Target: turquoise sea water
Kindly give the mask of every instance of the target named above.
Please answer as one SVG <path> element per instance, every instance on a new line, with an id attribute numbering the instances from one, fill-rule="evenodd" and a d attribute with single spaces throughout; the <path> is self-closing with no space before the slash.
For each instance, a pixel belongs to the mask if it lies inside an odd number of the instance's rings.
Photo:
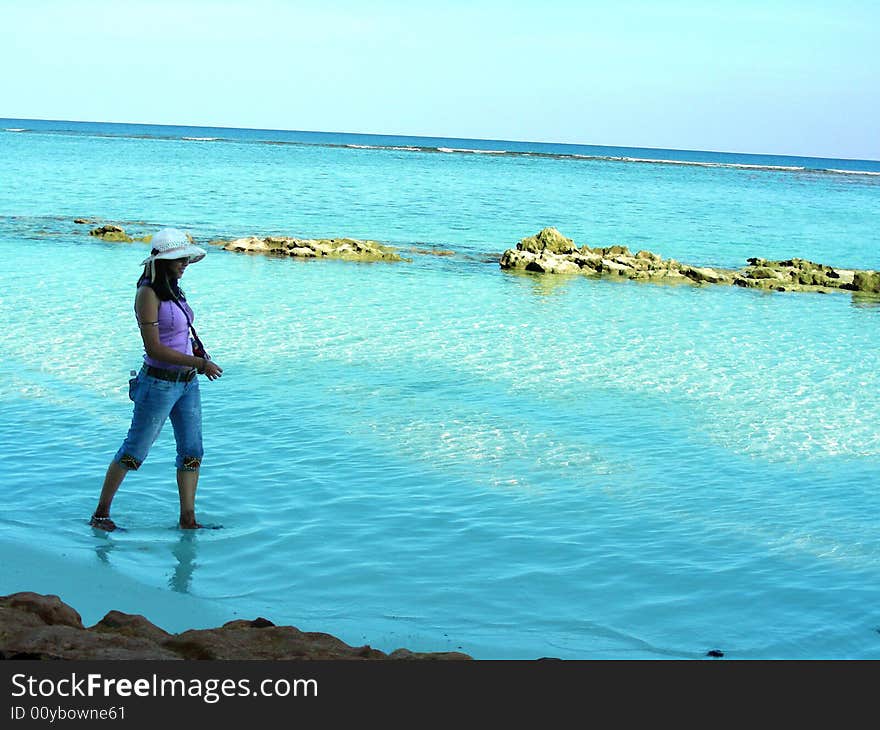
<path id="1" fill-rule="evenodd" d="M 75 607 L 99 587 L 113 604 L 114 585 L 133 579 L 163 595 L 186 593 L 233 617 L 265 618 L 382 649 L 461 650 L 479 658 L 700 658 L 716 647 L 732 658 L 880 658 L 880 423 L 880 301 L 843 294 L 774 294 L 728 287 L 677 287 L 502 272 L 497 254 L 551 224 L 581 245 L 623 244 L 695 264 L 741 267 L 749 257 L 801 257 L 842 267 L 880 269 L 880 163 L 482 141 L 0 120 L 0 139 L 0 529 L 7 544 L 39 549 L 87 575 L 80 595 L 61 596 Z M 206 454 L 198 498 L 201 518 L 224 529 L 186 533 L 177 530 L 172 435 L 168 426 L 141 469 L 125 481 L 112 510 L 127 532 L 96 534 L 87 526 L 106 466 L 128 428 L 127 376 L 142 355 L 132 311 L 134 285 L 147 245 L 100 243 L 72 220 L 82 215 L 120 224 L 137 236 L 170 224 L 190 230 L 201 243 L 240 235 L 351 236 L 393 244 L 412 261 L 386 265 L 276 259 L 212 250 L 184 279 L 200 334 L 226 374 L 203 385 Z M 0 593 L 29 589 L 1 572 Z M 189 613 L 168 631 L 198 625 L 203 618 Z M 410 248 L 453 250 L 452 257 L 424 255 Z"/>

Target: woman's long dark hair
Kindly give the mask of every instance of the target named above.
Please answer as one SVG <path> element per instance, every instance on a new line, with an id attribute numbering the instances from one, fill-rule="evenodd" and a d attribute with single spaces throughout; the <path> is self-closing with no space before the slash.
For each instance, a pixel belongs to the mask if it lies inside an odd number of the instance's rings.
<path id="1" fill-rule="evenodd" d="M 170 260 L 160 259 L 154 260 L 155 272 L 155 281 L 150 282 L 150 264 L 145 265 L 144 271 L 140 277 L 137 284 L 138 286 L 145 285 L 151 286 L 161 301 L 168 301 L 174 299 L 185 299 L 185 295 L 179 287 L 178 281 L 168 275 L 168 269 L 170 265 Z"/>

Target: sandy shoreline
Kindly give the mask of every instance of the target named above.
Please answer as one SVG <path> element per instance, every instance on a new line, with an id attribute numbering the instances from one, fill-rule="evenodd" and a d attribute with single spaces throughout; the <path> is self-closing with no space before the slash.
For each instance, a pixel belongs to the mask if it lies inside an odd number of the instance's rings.
<path id="1" fill-rule="evenodd" d="M 359 646 L 348 644 L 334 635 L 317 631 L 302 631 L 292 626 L 276 626 L 270 618 L 235 615 L 206 599 L 142 584 L 91 557 L 87 559 L 70 551 L 59 554 L 0 538 L 0 555 L 9 556 L 0 579 L 0 658 L 89 659 L 295 659 L 471 659 L 467 654 L 447 651 L 413 652 L 403 646 L 388 653 L 366 644 Z"/>
<path id="2" fill-rule="evenodd" d="M 71 550 L 57 552 L 0 537 L 0 555 L 7 556 L 0 580 L 0 596 L 23 591 L 57 595 L 64 601 L 74 606 L 81 616 L 84 624 L 89 625 L 96 623 L 111 610 L 148 616 L 153 623 L 171 633 L 193 628 L 205 628 L 241 617 L 229 615 L 228 609 L 191 595 L 145 585 L 96 560 L 93 554 L 87 558 Z"/>

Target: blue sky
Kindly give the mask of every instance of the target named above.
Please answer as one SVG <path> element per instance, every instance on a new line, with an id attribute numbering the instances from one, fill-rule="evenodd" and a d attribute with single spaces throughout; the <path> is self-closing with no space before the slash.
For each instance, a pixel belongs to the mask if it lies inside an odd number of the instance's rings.
<path id="1" fill-rule="evenodd" d="M 459 1 L 426 3 L 393 1 L 197 0 L 0 0 L 0 117 L 83 120 L 441 136 L 880 159 L 880 1 L 860 1 L 669 2 Z"/>

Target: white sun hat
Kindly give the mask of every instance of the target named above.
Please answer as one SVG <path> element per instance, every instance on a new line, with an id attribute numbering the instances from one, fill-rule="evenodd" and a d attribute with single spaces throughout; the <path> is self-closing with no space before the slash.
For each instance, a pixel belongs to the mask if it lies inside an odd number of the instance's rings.
<path id="1" fill-rule="evenodd" d="M 193 244 L 185 232 L 174 228 L 164 228 L 153 235 L 151 240 L 152 246 L 151 255 L 141 263 L 142 266 L 150 265 L 150 279 L 155 281 L 155 261 L 159 259 L 169 260 L 173 259 L 188 258 L 189 263 L 196 263 L 206 256 L 206 250 Z"/>

